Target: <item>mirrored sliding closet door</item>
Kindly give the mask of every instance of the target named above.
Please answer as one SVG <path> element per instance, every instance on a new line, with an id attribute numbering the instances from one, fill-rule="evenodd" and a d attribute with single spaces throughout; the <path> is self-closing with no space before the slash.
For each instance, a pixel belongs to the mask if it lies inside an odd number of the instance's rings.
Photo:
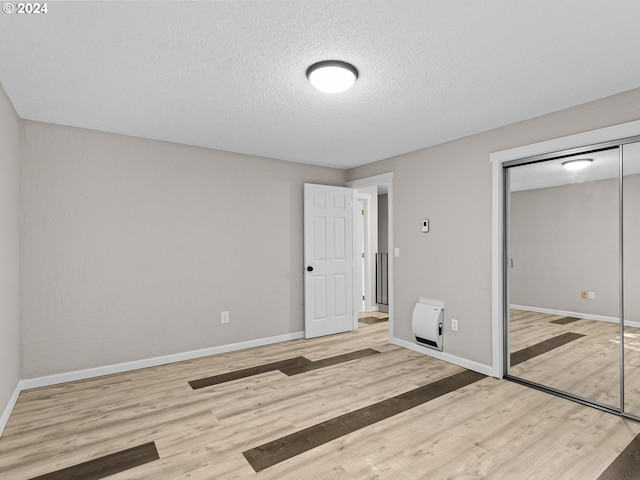
<path id="1" fill-rule="evenodd" d="M 622 401 L 620 340 L 621 292 L 621 230 L 620 225 L 621 181 L 621 147 L 607 146 L 590 150 L 585 148 L 582 153 L 564 152 L 506 167 L 505 215 L 506 249 L 506 299 L 508 376 L 518 378 L 536 386 L 570 396 L 578 400 L 620 410 Z M 640 327 L 638 331 L 638 357 L 634 365 L 640 380 Z M 639 245 L 637 239 L 624 239 Z M 640 401 L 635 409 L 640 414 Z"/>

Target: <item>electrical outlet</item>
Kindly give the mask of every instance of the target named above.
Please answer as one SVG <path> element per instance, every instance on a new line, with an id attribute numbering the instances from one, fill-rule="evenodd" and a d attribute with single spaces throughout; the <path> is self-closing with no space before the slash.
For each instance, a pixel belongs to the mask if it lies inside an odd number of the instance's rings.
<path id="1" fill-rule="evenodd" d="M 586 299 L 588 298 L 588 295 L 587 291 L 582 290 L 581 293 L 581 298 Z"/>
<path id="2" fill-rule="evenodd" d="M 451 327 L 452 331 L 458 331 L 458 320 L 456 319 L 451 319 Z"/>
<path id="3" fill-rule="evenodd" d="M 221 311 L 221 316 L 220 323 L 223 324 L 229 323 L 229 312 L 227 311 L 223 311 L 222 313 Z"/>
<path id="4" fill-rule="evenodd" d="M 591 300 L 595 300 L 595 292 L 593 291 L 589 291 L 588 294 L 588 299 Z"/>

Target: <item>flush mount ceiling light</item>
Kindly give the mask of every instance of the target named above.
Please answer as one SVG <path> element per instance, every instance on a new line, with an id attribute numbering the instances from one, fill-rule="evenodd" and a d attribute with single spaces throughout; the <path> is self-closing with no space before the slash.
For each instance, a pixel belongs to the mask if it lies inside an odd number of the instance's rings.
<path id="1" fill-rule="evenodd" d="M 354 84 L 358 77 L 358 70 L 352 65 L 345 62 L 334 60 L 317 62 L 310 66 L 307 70 L 306 74 L 311 84 L 316 88 L 327 93 L 337 93 L 342 92 L 348 89 Z"/>
<path id="2" fill-rule="evenodd" d="M 571 170 L 580 170 L 585 168 L 590 165 L 594 161 L 590 158 L 585 158 L 583 159 L 579 159 L 562 162 L 562 164 L 566 169 Z"/>

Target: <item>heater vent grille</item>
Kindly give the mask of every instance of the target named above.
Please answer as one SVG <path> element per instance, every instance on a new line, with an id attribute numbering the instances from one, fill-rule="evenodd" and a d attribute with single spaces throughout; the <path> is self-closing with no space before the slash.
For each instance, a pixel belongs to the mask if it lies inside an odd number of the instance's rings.
<path id="1" fill-rule="evenodd" d="M 416 341 L 419 343 L 420 343 L 436 348 L 438 348 L 438 344 L 436 342 L 417 336 L 415 336 Z"/>

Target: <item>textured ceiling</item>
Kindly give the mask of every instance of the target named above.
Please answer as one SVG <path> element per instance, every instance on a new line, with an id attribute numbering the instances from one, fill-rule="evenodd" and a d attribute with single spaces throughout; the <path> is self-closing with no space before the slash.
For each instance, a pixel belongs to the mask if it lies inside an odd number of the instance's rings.
<path id="1" fill-rule="evenodd" d="M 320 165 L 349 168 L 640 87 L 640 0 L 482 0 L 235 1 L 201 2 L 48 2 L 48 13 L 39 15 L 0 14 L 0 81 L 22 118 Z M 308 65 L 324 59 L 346 60 L 357 67 L 361 75 L 353 89 L 333 96 L 314 90 L 304 76 Z"/>

